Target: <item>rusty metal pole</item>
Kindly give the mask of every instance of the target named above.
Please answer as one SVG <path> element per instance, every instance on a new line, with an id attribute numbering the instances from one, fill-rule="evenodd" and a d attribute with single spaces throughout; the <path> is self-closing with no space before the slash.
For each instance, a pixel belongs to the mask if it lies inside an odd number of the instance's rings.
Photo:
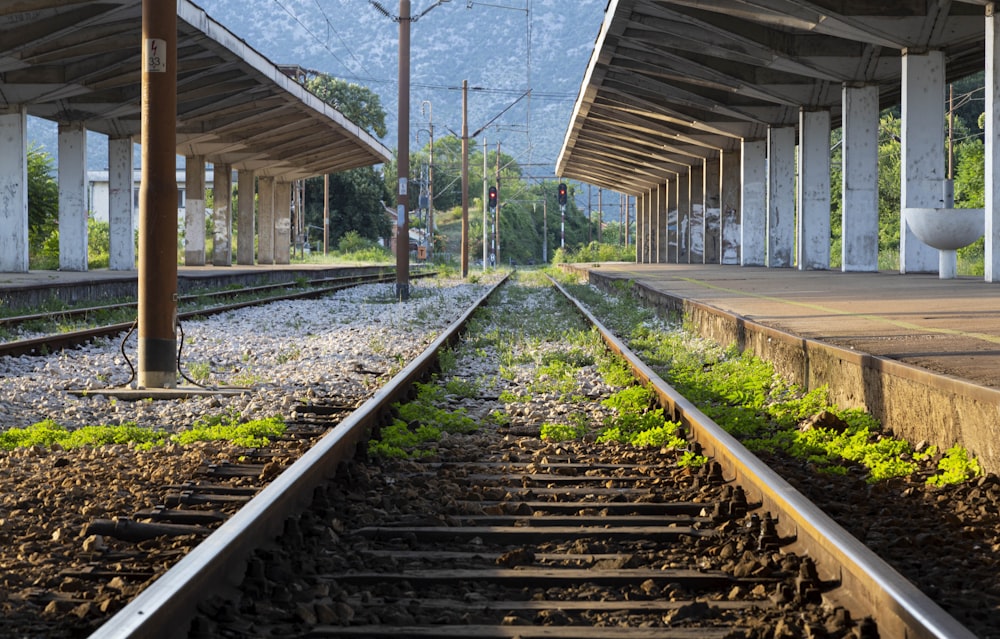
<path id="1" fill-rule="evenodd" d="M 159 0 L 143 0 L 142 5 L 141 168 L 138 282 L 138 385 L 142 388 L 176 388 L 177 258 L 177 232 L 178 196 L 176 180 L 177 34 L 176 3 Z"/>
<path id="2" fill-rule="evenodd" d="M 329 174 L 324 174 L 324 217 L 323 228 L 324 232 L 323 249 L 324 255 L 327 255 L 329 251 L 328 241 L 329 235 Z"/>
<path id="3" fill-rule="evenodd" d="M 461 258 L 461 270 L 463 279 L 468 277 L 469 249 L 468 225 L 469 221 L 469 202 L 468 198 L 469 180 L 469 146 L 467 109 L 468 105 L 468 81 L 463 79 L 462 90 L 462 173 L 461 177 L 462 187 L 462 194 L 461 199 L 462 203 Z"/>
<path id="4" fill-rule="evenodd" d="M 411 21 L 410 0 L 399 0 L 399 46 L 398 95 L 398 154 L 397 167 L 398 177 L 397 210 L 396 294 L 399 301 L 409 300 L 409 248 L 408 203 L 410 88 L 410 25 Z"/>

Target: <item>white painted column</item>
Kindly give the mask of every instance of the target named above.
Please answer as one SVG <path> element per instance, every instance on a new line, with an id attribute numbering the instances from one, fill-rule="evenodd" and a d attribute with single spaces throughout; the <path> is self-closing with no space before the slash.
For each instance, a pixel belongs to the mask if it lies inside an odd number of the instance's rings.
<path id="1" fill-rule="evenodd" d="M 29 272 L 29 249 L 27 185 L 27 111 L 23 105 L 0 110 L 0 149 L 4 149 L 0 156 L 0 203 L 0 272 Z"/>
<path id="2" fill-rule="evenodd" d="M 690 255 L 691 185 L 691 170 L 679 175 L 677 182 L 678 186 L 677 215 L 678 237 L 678 263 L 686 264 L 690 262 Z"/>
<path id="3" fill-rule="evenodd" d="M 88 213 L 86 201 L 86 130 L 82 124 L 58 124 L 58 179 L 59 201 L 59 258 L 60 270 L 71 271 L 86 271 L 88 267 Z"/>
<path id="4" fill-rule="evenodd" d="M 667 256 L 667 200 L 668 192 L 666 182 L 658 184 L 657 191 L 656 203 L 657 237 L 656 239 L 657 251 L 656 263 L 665 263 L 668 261 Z"/>
<path id="5" fill-rule="evenodd" d="M 110 270 L 132 271 L 136 269 L 136 218 L 134 211 L 133 184 L 134 145 L 130 137 L 108 139 L 109 168 L 109 226 L 110 242 L 109 265 Z"/>
<path id="6" fill-rule="evenodd" d="M 254 265 L 255 225 L 255 176 L 253 170 L 238 170 L 238 209 L 237 232 L 237 264 L 242 265 Z"/>
<path id="7" fill-rule="evenodd" d="M 841 271 L 846 272 L 876 272 L 878 268 L 879 205 L 878 196 L 878 144 L 880 124 L 878 86 L 844 86 L 842 91 L 842 178 Z"/>
<path id="8" fill-rule="evenodd" d="M 213 242 L 212 261 L 214 266 L 232 266 L 232 215 L 231 206 L 232 184 L 232 168 L 230 164 L 214 164 L 213 177 Z"/>
<path id="9" fill-rule="evenodd" d="M 704 264 L 721 264 L 721 211 L 720 207 L 721 197 L 721 157 L 705 160 L 704 231 Z"/>
<path id="10" fill-rule="evenodd" d="M 655 259 L 654 240 L 652 212 L 653 199 L 652 194 L 652 190 L 647 190 L 643 195 L 644 239 L 645 248 L 644 259 L 644 263 L 654 263 Z"/>
<path id="11" fill-rule="evenodd" d="M 184 262 L 186 266 L 204 266 L 206 262 L 206 233 L 205 229 L 206 213 L 206 162 L 204 156 L 187 156 L 185 163 L 185 216 L 184 247 Z"/>
<path id="12" fill-rule="evenodd" d="M 926 207 L 939 208 L 944 206 L 943 184 L 946 177 L 945 148 L 945 65 L 943 51 L 933 51 L 920 55 L 904 52 L 902 62 L 901 174 L 900 273 L 937 273 L 939 264 L 938 251 L 922 243 L 908 227 L 902 209 L 910 207 Z"/>
<path id="13" fill-rule="evenodd" d="M 674 255 L 671 250 L 670 223 L 670 203 L 672 195 L 676 187 L 671 185 L 671 179 L 665 179 L 662 185 L 663 193 L 663 199 L 661 204 L 662 250 L 662 262 L 669 263 L 673 260 Z"/>
<path id="14" fill-rule="evenodd" d="M 666 203 L 667 237 L 667 263 L 678 263 L 678 235 L 677 214 L 678 184 L 679 176 L 674 173 L 671 178 L 667 180 L 667 193 L 668 195 Z"/>
<path id="15" fill-rule="evenodd" d="M 291 182 L 277 181 L 275 185 L 274 192 L 274 260 L 276 264 L 289 264 L 291 255 Z M 403 237 L 401 241 L 408 242 L 408 238 Z"/>
<path id="16" fill-rule="evenodd" d="M 742 207 L 740 242 L 741 246 L 740 257 L 742 266 L 762 266 L 766 264 L 767 239 L 767 144 L 765 140 L 744 141 L 742 144 L 741 171 L 742 195 L 741 199 Z"/>
<path id="17" fill-rule="evenodd" d="M 742 193 L 741 176 L 742 155 L 740 151 L 722 152 L 721 163 L 722 167 L 720 205 L 721 264 L 728 265 L 740 264 L 741 242 L 741 197 Z"/>
<path id="18" fill-rule="evenodd" d="M 996 175 L 1000 168 L 1000 127 L 997 122 L 1000 112 L 1000 15 L 994 2 L 986 6 L 986 32 L 985 91 L 986 95 L 985 156 L 985 282 L 1000 282 L 1000 176 Z"/>
<path id="19" fill-rule="evenodd" d="M 275 178 L 268 176 L 258 177 L 258 256 L 257 260 L 259 264 L 275 264 Z"/>
<path id="20" fill-rule="evenodd" d="M 645 242 L 643 234 L 644 223 L 642 213 L 642 195 L 637 195 L 636 200 L 636 263 L 644 263 L 645 257 Z"/>
<path id="21" fill-rule="evenodd" d="M 799 161 L 797 235 L 796 241 L 797 265 L 800 270 L 827 270 L 830 266 L 830 144 L 831 119 L 829 111 L 811 111 L 801 110 L 800 115 L 800 140 L 798 157 Z"/>
<path id="22" fill-rule="evenodd" d="M 795 221 L 795 127 L 770 127 L 768 132 L 767 247 L 766 265 L 770 268 L 784 268 L 793 266 Z"/>
<path id="23" fill-rule="evenodd" d="M 689 263 L 704 264 L 705 220 L 704 213 L 705 191 L 705 177 L 704 160 L 699 163 L 691 165 L 689 173 L 691 177 L 690 184 L 690 211 L 689 234 L 690 240 Z"/>
<path id="24" fill-rule="evenodd" d="M 648 191 L 648 204 L 650 247 L 650 263 L 658 263 L 658 217 L 657 213 L 658 209 L 658 190 L 654 187 Z"/>

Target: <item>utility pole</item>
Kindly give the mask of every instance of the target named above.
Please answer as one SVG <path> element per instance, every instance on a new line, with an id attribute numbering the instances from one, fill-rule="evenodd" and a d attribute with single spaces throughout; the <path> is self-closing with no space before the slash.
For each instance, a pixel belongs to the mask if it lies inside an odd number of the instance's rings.
<path id="1" fill-rule="evenodd" d="M 499 231 L 500 205 L 499 197 L 501 190 L 500 167 L 500 151 L 501 145 L 499 141 L 497 143 L 496 166 L 496 178 L 497 200 L 496 207 L 494 213 L 494 256 L 495 262 L 498 266 L 500 262 L 499 245 Z"/>
<path id="2" fill-rule="evenodd" d="M 626 193 L 625 198 L 625 247 L 629 246 L 630 242 L 630 229 L 631 207 L 630 198 Z"/>
<path id="3" fill-rule="evenodd" d="M 138 293 L 138 387 L 143 388 L 175 388 L 177 383 L 177 214 L 178 194 L 176 182 L 177 50 L 177 9 L 175 3 L 155 0 L 142 0 L 141 138 L 142 160 L 140 195 Z"/>
<path id="4" fill-rule="evenodd" d="M 430 138 L 429 157 L 428 180 L 428 214 L 427 257 L 430 258 L 433 250 L 434 218 L 434 141 L 433 114 L 432 104 L 428 101 L 424 101 L 422 106 L 427 104 L 428 110 L 428 123 Z"/>
<path id="5" fill-rule="evenodd" d="M 324 255 L 328 254 L 329 222 L 329 174 L 324 174 L 324 219 L 323 223 L 324 235 L 323 247 Z"/>
<path id="6" fill-rule="evenodd" d="M 467 114 L 468 106 L 468 81 L 463 79 L 462 90 L 462 190 L 461 198 L 462 202 L 461 259 L 461 270 L 463 279 L 468 276 L 469 246 L 468 228 L 469 218 L 469 211 L 468 190 L 469 186 L 468 145 L 469 147 Z"/>
<path id="7" fill-rule="evenodd" d="M 597 240 L 599 244 L 602 240 L 602 228 L 603 206 L 603 188 L 599 187 L 598 192 L 598 207 L 597 230 Z"/>
<path id="8" fill-rule="evenodd" d="M 397 174 L 398 178 L 397 201 L 396 289 L 396 296 L 399 301 L 407 301 L 409 297 L 409 258 L 408 193 L 409 153 L 410 36 L 411 6 L 410 0 L 399 0 L 399 45 L 397 141 L 398 147 Z"/>
<path id="9" fill-rule="evenodd" d="M 543 264 L 548 264 L 547 245 L 547 200 L 543 200 Z"/>
<path id="10" fill-rule="evenodd" d="M 488 244 L 487 233 L 488 225 L 487 221 L 488 207 L 487 167 L 488 149 L 488 143 L 484 137 L 483 144 L 483 195 L 482 199 L 483 205 L 483 271 L 487 271 L 488 259 Z"/>
<path id="11" fill-rule="evenodd" d="M 399 15 L 395 18 L 378 0 L 369 0 L 369 3 L 385 16 L 391 18 L 399 23 L 398 101 L 397 145 L 397 175 L 398 179 L 397 202 L 396 291 L 399 302 L 409 300 L 409 242 L 408 209 L 409 146 L 410 88 L 410 35 L 411 23 L 416 21 L 438 6 L 451 0 L 440 0 L 416 16 L 411 16 L 411 0 L 399 0 Z"/>
<path id="12" fill-rule="evenodd" d="M 619 235 L 618 242 L 625 246 L 624 239 L 624 232 L 623 223 L 625 204 L 625 197 L 626 197 L 624 193 L 619 193 Z"/>

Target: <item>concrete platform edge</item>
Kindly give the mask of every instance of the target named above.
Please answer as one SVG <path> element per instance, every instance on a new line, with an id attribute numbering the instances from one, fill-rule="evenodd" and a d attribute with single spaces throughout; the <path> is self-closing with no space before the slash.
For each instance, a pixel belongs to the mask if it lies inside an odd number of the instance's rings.
<path id="1" fill-rule="evenodd" d="M 702 336 L 726 346 L 733 345 L 771 363 L 789 381 L 809 390 L 827 385 L 831 402 L 842 407 L 864 408 L 881 422 L 884 428 L 913 443 L 926 442 L 937 446 L 943 451 L 957 443 L 968 449 L 988 472 L 1000 472 L 1000 455 L 993 430 L 1000 417 L 1000 391 L 882 357 L 843 348 L 789 334 L 726 311 L 656 290 L 634 281 L 636 295 L 646 304 L 665 315 L 678 314 Z M 590 283 L 605 291 L 611 292 L 613 282 L 627 278 L 586 270 Z"/>

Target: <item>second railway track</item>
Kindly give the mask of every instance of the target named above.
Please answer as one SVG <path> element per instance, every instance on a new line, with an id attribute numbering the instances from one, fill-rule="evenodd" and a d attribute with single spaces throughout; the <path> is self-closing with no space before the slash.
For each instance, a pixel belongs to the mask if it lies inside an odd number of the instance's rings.
<path id="1" fill-rule="evenodd" d="M 108 324 L 103 318 L 119 313 L 126 313 L 137 309 L 133 301 L 94 306 L 87 306 L 36 313 L 0 317 L 0 328 L 16 329 L 26 325 L 48 326 L 71 322 L 79 327 L 68 330 L 46 329 L 46 335 L 0 342 L 0 356 L 13 356 L 54 352 L 59 349 L 75 347 L 97 338 L 111 337 L 129 330 L 133 322 L 115 322 Z M 395 281 L 394 273 L 370 274 L 304 279 L 298 283 L 280 283 L 238 287 L 181 296 L 178 300 L 178 320 L 184 320 L 213 315 L 243 308 L 277 301 L 316 298 L 362 284 Z M 436 272 L 429 271 L 413 274 L 415 278 L 434 276 Z"/>

